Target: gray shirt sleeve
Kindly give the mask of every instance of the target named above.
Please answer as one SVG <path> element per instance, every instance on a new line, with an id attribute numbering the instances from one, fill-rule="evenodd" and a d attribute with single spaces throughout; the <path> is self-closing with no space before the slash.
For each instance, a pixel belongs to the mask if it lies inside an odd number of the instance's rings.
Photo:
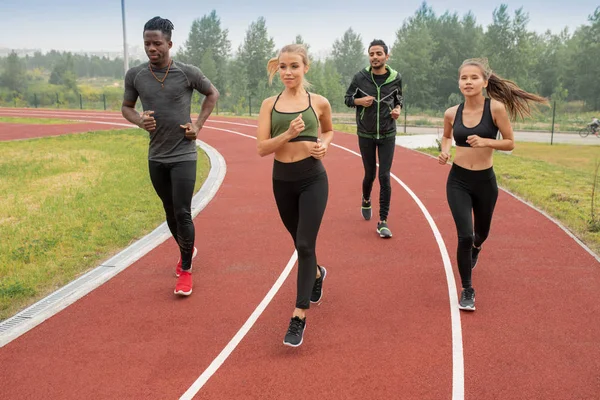
<path id="1" fill-rule="evenodd" d="M 124 82 L 124 101 L 132 102 L 135 103 L 140 95 L 134 85 L 135 78 L 138 73 L 137 68 L 134 69 L 129 69 L 126 74 Z"/>
<path id="2" fill-rule="evenodd" d="M 201 94 L 206 95 L 210 94 L 211 82 L 202 72 L 197 66 L 187 65 L 184 71 L 190 83 L 190 86 L 200 92 Z"/>

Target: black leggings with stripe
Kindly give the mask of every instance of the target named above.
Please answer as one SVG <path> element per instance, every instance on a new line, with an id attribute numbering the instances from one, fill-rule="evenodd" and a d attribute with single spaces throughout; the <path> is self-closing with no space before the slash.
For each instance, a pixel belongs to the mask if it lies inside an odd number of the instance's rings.
<path id="1" fill-rule="evenodd" d="M 273 191 L 277 206 L 283 223 L 291 235 L 298 254 L 298 270 L 296 307 L 302 309 L 308 309 L 310 305 L 310 298 L 317 274 L 316 241 L 328 199 L 328 178 L 323 165 L 320 160 L 309 157 L 298 162 L 284 163 L 275 160 L 273 171 Z"/>

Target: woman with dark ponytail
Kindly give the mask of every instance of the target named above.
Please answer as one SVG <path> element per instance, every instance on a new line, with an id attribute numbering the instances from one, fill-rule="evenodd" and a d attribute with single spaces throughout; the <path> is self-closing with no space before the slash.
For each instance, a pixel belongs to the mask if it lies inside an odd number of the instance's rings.
<path id="1" fill-rule="evenodd" d="M 458 237 L 457 262 L 463 288 L 459 302 L 459 309 L 471 311 L 475 311 L 475 291 L 472 285 L 471 274 L 477 263 L 482 246 L 489 234 L 492 217 L 498 194 L 498 189 L 493 168 L 493 150 L 514 150 L 513 131 L 510 120 L 530 114 L 529 102 L 548 103 L 545 98 L 524 91 L 513 82 L 502 78 L 491 71 L 485 59 L 469 59 L 464 61 L 459 70 L 459 87 L 465 99 L 464 103 L 452 107 L 446 110 L 444 116 L 444 132 L 441 152 L 438 158 L 440 164 L 445 165 L 449 160 L 453 137 L 457 147 L 454 161 L 448 177 L 446 188 L 448 202 L 456 225 Z M 489 98 L 484 97 L 482 89 L 486 89 Z M 498 130 L 502 137 L 497 139 Z"/>

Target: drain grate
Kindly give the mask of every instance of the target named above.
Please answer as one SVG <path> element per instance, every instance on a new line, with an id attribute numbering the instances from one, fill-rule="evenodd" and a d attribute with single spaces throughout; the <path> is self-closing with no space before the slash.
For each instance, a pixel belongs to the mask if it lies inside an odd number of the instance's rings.
<path id="1" fill-rule="evenodd" d="M 10 318 L 4 321 L 0 324 L 0 333 L 3 333 L 15 327 L 28 320 L 30 318 L 28 318 L 18 315 L 15 316 Z"/>
<path id="2" fill-rule="evenodd" d="M 130 246 L 104 263 L 10 318 L 0 323 L 0 348 L 14 339 L 85 295 L 136 261 L 170 236 L 167 224 L 163 223 L 151 233 Z M 193 218 L 209 203 L 220 187 L 226 172 L 225 160 L 216 150 L 203 142 L 197 141 L 197 143 L 209 156 L 211 167 L 205 183 L 192 200 L 193 212 Z M 47 313 L 41 318 L 36 318 L 44 313 Z"/>

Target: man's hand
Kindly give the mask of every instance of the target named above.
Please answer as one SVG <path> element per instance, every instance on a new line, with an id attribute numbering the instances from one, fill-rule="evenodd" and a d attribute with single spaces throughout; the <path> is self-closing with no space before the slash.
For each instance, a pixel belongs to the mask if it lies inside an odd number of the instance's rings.
<path id="1" fill-rule="evenodd" d="M 365 107 L 370 107 L 375 99 L 373 96 L 368 96 L 356 99 L 355 100 L 355 104 L 358 105 Z"/>
<path id="2" fill-rule="evenodd" d="M 190 122 L 187 123 L 183 125 L 180 125 L 181 128 L 185 129 L 185 135 L 186 139 L 191 140 L 195 140 L 197 139 L 197 135 L 201 128 L 198 127 L 194 124 Z"/>
<path id="3" fill-rule="evenodd" d="M 154 114 L 154 111 L 147 110 L 140 114 L 140 121 L 138 125 L 140 128 L 144 129 L 149 132 L 155 131 L 156 127 L 156 122 L 152 114 Z"/>
<path id="4" fill-rule="evenodd" d="M 399 117 L 401 113 L 401 108 L 399 107 L 395 107 L 397 108 L 392 109 L 391 114 L 392 119 L 397 120 Z"/>

